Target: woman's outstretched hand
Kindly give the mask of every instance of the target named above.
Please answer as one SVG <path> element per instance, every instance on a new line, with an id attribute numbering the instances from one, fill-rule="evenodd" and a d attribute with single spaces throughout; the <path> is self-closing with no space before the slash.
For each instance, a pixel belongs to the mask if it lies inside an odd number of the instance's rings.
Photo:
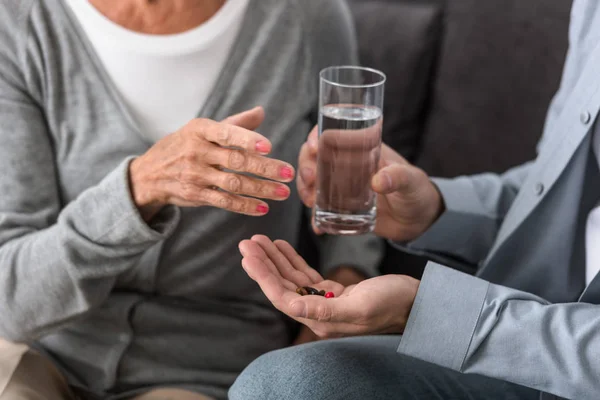
<path id="1" fill-rule="evenodd" d="M 273 242 L 265 236 L 257 235 L 250 240 L 241 241 L 239 247 L 243 256 L 242 265 L 249 276 L 259 284 L 262 290 L 275 307 L 285 314 L 307 326 L 320 337 L 327 338 L 371 334 L 398 333 L 403 332 L 419 286 L 419 281 L 407 276 L 397 275 L 387 275 L 365 280 L 355 285 L 345 287 L 338 283 L 324 279 L 320 274 L 309 266 L 287 242 L 279 240 Z M 315 295 L 302 296 L 296 293 L 296 289 L 301 286 L 308 286 L 334 293 L 334 299 Z"/>

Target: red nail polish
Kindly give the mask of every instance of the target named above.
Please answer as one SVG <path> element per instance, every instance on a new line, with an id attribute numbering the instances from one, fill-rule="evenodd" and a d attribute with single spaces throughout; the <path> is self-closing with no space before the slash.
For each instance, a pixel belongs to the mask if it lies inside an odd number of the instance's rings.
<path id="1" fill-rule="evenodd" d="M 334 298 L 335 296 L 333 292 L 328 292 L 325 294 L 325 298 Z"/>
<path id="2" fill-rule="evenodd" d="M 270 144 L 264 141 L 258 141 L 255 146 L 256 150 L 260 153 L 264 154 L 268 154 L 270 152 L 271 148 L 270 149 Z"/>
<path id="3" fill-rule="evenodd" d="M 262 205 L 258 205 L 256 210 L 261 214 L 266 214 L 269 210 L 268 206 L 264 205 L 260 204 Z"/>
<path id="4" fill-rule="evenodd" d="M 281 186 L 276 189 L 276 195 L 279 197 L 284 197 L 284 198 L 288 196 L 290 192 L 288 188 L 283 186 Z"/>
<path id="5" fill-rule="evenodd" d="M 294 177 L 294 172 L 292 168 L 288 167 L 282 167 L 280 171 L 280 175 L 282 178 L 289 179 Z"/>

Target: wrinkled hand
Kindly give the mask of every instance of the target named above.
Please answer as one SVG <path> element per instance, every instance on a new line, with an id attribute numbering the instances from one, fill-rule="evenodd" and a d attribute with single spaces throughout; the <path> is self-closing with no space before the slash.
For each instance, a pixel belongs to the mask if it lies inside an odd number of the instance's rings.
<path id="1" fill-rule="evenodd" d="M 271 181 L 290 182 L 294 177 L 295 171 L 289 163 L 264 157 L 271 152 L 271 143 L 267 138 L 253 131 L 258 128 L 264 119 L 264 110 L 258 107 L 219 122 L 205 119 L 195 119 L 176 132 L 162 139 L 130 164 L 130 185 L 134 201 L 146 221 L 150 220 L 161 208 L 168 204 L 186 207 L 212 206 L 247 215 L 258 216 L 268 213 L 268 206 L 265 202 L 257 199 L 286 200 L 291 192 L 285 184 Z"/>
<path id="2" fill-rule="evenodd" d="M 320 337 L 325 338 L 371 334 L 402 333 L 404 328 L 418 289 L 419 281 L 407 276 L 395 275 L 388 275 L 365 280 L 357 284 L 346 287 L 338 283 L 326 280 L 306 263 L 287 242 L 280 240 L 273 242 L 265 236 L 257 235 L 251 239 L 241 242 L 239 247 L 243 256 L 242 265 L 249 276 L 259 284 L 262 290 L 276 308 L 292 318 L 304 324 Z M 334 292 L 335 297 L 330 299 L 319 296 L 300 296 L 295 291 L 298 286 L 311 286 L 317 289 Z"/>
<path id="3" fill-rule="evenodd" d="M 372 188 L 377 194 L 377 215 L 375 233 L 380 236 L 393 240 L 400 241 L 413 240 L 427 230 L 443 212 L 444 206 L 440 193 L 424 171 L 408 163 L 402 156 L 383 143 L 380 156 L 379 170 L 372 179 Z M 318 128 L 315 127 L 302 147 L 299 156 L 299 172 L 297 182 L 298 193 L 306 206 L 310 208 L 314 207 L 316 197 L 318 141 Z"/>

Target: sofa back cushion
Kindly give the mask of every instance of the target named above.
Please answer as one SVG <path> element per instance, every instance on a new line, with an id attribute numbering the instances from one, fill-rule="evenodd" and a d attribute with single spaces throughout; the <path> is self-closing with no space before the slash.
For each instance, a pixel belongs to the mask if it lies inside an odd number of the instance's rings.
<path id="1" fill-rule="evenodd" d="M 410 160 L 414 161 L 418 148 L 423 127 L 426 104 L 435 59 L 439 51 L 442 23 L 442 10 L 441 3 L 425 1 L 416 2 L 396 1 L 380 1 L 356 0 L 350 3 L 357 31 L 360 61 L 362 65 L 381 70 L 387 77 L 385 94 L 383 140 Z"/>
<path id="2" fill-rule="evenodd" d="M 567 47 L 571 0 L 447 0 L 444 13 L 444 30 L 441 52 L 437 64 L 428 119 L 425 126 L 422 147 L 416 162 L 432 175 L 449 177 L 485 171 L 499 172 L 534 158 L 536 144 L 541 134 L 548 105 L 558 87 Z"/>

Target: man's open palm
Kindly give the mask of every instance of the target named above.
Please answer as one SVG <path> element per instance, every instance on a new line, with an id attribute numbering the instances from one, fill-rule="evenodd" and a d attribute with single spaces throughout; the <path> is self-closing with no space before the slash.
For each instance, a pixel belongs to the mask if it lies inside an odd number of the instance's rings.
<path id="1" fill-rule="evenodd" d="M 418 288 L 418 281 L 410 277 L 398 275 L 388 275 L 365 280 L 356 285 L 345 287 L 336 282 L 325 280 L 301 258 L 289 243 L 280 240 L 273 242 L 265 236 L 257 235 L 250 240 L 241 241 L 239 248 L 243 256 L 242 265 L 249 276 L 259 284 L 262 290 L 275 307 L 292 318 L 306 325 L 321 337 L 335 337 L 370 334 L 399 333 L 403 331 Z M 299 286 L 309 286 L 334 293 L 334 299 L 315 295 L 301 296 L 295 292 Z"/>

